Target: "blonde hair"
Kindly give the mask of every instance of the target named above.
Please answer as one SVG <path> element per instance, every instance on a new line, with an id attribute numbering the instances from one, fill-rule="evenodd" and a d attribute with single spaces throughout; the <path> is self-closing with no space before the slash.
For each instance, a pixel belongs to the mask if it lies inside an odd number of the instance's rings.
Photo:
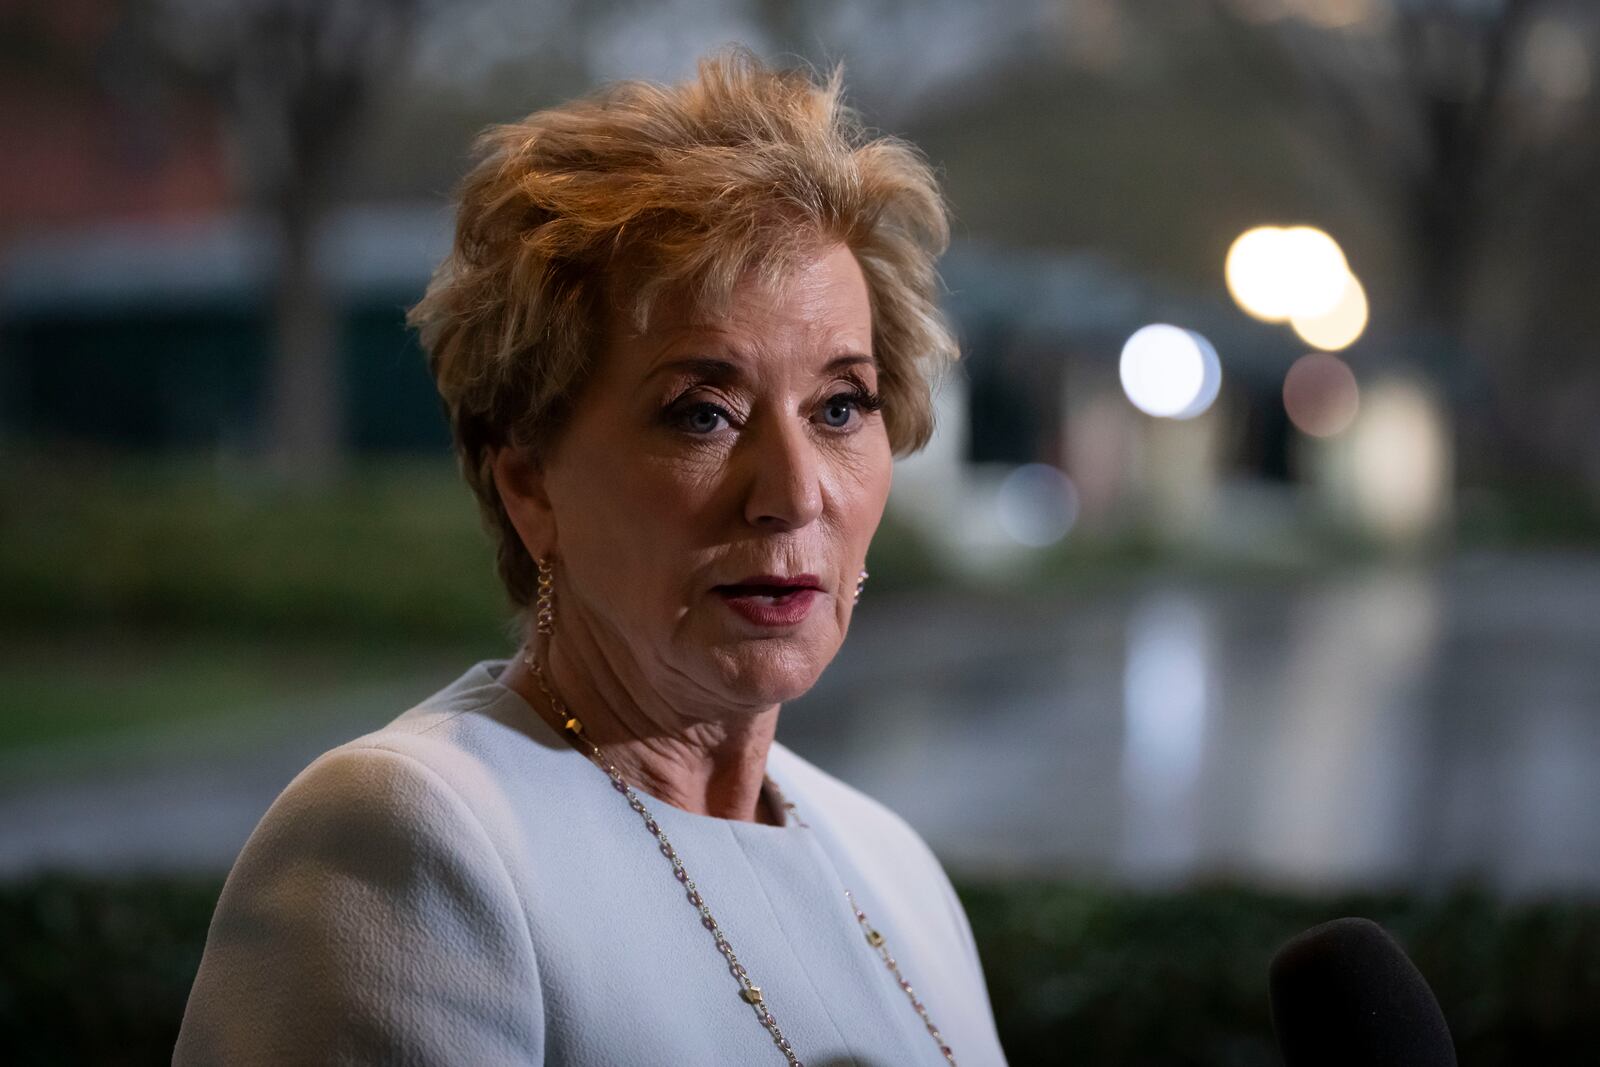
<path id="1" fill-rule="evenodd" d="M 885 426 L 897 456 L 925 445 L 933 429 L 932 384 L 958 353 L 955 341 L 938 308 L 935 261 L 948 242 L 948 219 L 934 176 L 917 150 L 901 140 L 870 134 L 842 101 L 842 76 L 837 68 L 821 85 L 804 71 L 775 71 L 741 48 L 702 59 L 696 78 L 672 87 L 634 81 L 615 83 L 581 99 L 484 131 L 477 143 L 478 160 L 461 185 L 454 244 L 407 321 L 417 328 L 452 428 L 457 457 L 497 543 L 497 567 L 512 602 L 526 608 L 536 588 L 536 569 L 502 505 L 493 477 L 493 454 L 504 445 L 529 448 L 536 461 L 553 446 L 599 350 L 608 307 L 625 308 L 642 327 L 656 298 L 669 290 L 703 307 L 725 306 L 739 281 L 752 273 L 765 284 L 775 283 L 797 254 L 840 241 L 855 253 L 868 286 Z"/>

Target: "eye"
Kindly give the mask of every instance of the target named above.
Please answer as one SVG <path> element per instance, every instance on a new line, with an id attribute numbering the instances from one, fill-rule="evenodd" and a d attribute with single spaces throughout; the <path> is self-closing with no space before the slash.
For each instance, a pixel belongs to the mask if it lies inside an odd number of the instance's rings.
<path id="1" fill-rule="evenodd" d="M 822 421 L 827 425 L 834 428 L 843 428 L 849 424 L 852 416 L 858 409 L 858 399 L 852 394 L 842 393 L 830 398 L 826 401 L 822 411 Z"/>
<path id="2" fill-rule="evenodd" d="M 858 388 L 847 392 L 842 392 L 826 399 L 819 416 L 823 424 L 833 429 L 846 429 L 851 425 L 852 415 L 861 415 L 879 410 L 883 405 L 883 400 L 877 395 L 862 388 Z"/>
<path id="3" fill-rule="evenodd" d="M 731 420 L 727 412 L 718 405 L 708 402 L 696 402 L 677 409 L 673 412 L 673 421 L 681 428 L 692 434 L 705 435 L 716 432 L 723 425 L 731 424 Z"/>

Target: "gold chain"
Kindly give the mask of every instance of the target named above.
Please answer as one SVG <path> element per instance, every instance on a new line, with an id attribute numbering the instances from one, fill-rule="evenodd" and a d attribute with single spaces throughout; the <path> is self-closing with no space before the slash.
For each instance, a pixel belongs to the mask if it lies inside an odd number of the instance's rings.
<path id="1" fill-rule="evenodd" d="M 641 817 L 647 830 L 655 837 L 662 852 L 672 866 L 674 877 L 684 887 L 687 899 L 700 913 L 702 924 L 708 929 L 740 987 L 740 997 L 753 1008 L 761 1025 L 767 1030 L 790 1067 L 804 1067 L 766 1003 L 763 992 L 750 978 L 667 836 L 641 799 L 595 742 L 583 734 L 583 724 L 554 693 L 531 649 L 522 656 L 568 737 L 586 747 L 591 758 L 610 778 L 614 789 L 623 794 L 631 808 Z M 947 1062 L 956 1067 L 955 1056 L 908 981 L 903 977 L 881 934 L 871 927 L 848 888 L 845 894 L 870 946 L 876 950 L 909 999 Z M 784 799 L 781 806 L 805 827 L 794 804 Z M 775 794 L 782 795 L 770 778 L 764 778 Z"/>
<path id="2" fill-rule="evenodd" d="M 929 1015 L 924 1004 L 917 996 L 913 987 L 903 975 L 889 949 L 885 937 L 871 926 L 865 914 L 856 902 L 850 890 L 846 888 L 846 895 L 869 945 L 878 951 L 886 967 L 892 974 L 922 1020 L 926 1029 L 951 1067 L 956 1067 L 956 1061 L 952 1050 Z"/>

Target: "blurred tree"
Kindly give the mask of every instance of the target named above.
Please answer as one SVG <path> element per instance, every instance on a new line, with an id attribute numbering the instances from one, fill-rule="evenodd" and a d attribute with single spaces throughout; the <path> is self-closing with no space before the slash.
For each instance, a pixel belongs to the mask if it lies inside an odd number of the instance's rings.
<path id="1" fill-rule="evenodd" d="M 318 240 L 340 188 L 341 175 L 378 100 L 400 72 L 428 0 L 246 0 L 221 7 L 201 0 L 154 0 L 150 38 L 163 58 L 226 105 L 235 142 L 241 193 L 273 226 L 278 250 L 274 290 L 275 349 L 267 397 L 266 452 L 277 473 L 294 482 L 318 482 L 334 476 L 341 466 L 342 441 L 338 319 L 318 255 Z"/>
<path id="2" fill-rule="evenodd" d="M 1577 359 L 1591 349 L 1577 325 L 1592 315 L 1594 300 L 1571 282 L 1600 268 L 1600 250 L 1589 236 L 1600 219 L 1600 189 L 1594 181 L 1600 135 L 1591 83 L 1596 27 L 1593 6 L 1561 0 L 1211 0 L 1239 58 L 1254 68 L 1263 86 L 1297 81 L 1299 90 L 1279 97 L 1296 122 L 1310 114 L 1328 136 L 1328 161 L 1353 173 L 1388 216 L 1410 278 L 1410 316 L 1417 328 L 1410 353 L 1457 401 L 1462 465 L 1469 475 L 1515 478 L 1532 469 L 1566 476 L 1591 474 L 1600 489 L 1600 450 L 1586 457 L 1572 418 L 1548 420 L 1539 413 L 1600 407 L 1600 375 Z M 1570 401 L 1574 389 L 1587 399 L 1575 407 Z"/>

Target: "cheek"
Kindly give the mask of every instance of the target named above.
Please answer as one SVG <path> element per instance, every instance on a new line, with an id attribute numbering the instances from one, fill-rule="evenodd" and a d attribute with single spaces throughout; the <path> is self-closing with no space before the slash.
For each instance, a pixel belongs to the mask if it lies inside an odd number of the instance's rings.
<path id="1" fill-rule="evenodd" d="M 856 452 L 852 462 L 838 469 L 833 488 L 834 509 L 829 536 L 836 594 L 834 619 L 839 639 L 848 631 L 855 606 L 855 595 L 860 571 L 866 564 L 871 542 L 884 513 L 892 476 L 892 457 L 886 443 L 881 451 Z"/>
<path id="2" fill-rule="evenodd" d="M 627 457 L 610 452 L 595 455 L 567 478 L 557 518 L 558 536 L 576 576 L 606 601 L 636 609 L 642 600 L 659 601 L 675 598 L 698 550 L 706 546 L 715 527 L 711 514 L 715 481 L 704 463 L 652 456 L 637 450 Z M 658 595 L 639 596 L 644 590 Z"/>
<path id="3" fill-rule="evenodd" d="M 715 481 L 713 465 L 694 456 L 656 454 L 650 450 L 650 441 L 601 435 L 582 463 L 574 463 L 563 480 L 564 500 L 575 533 L 580 530 L 587 540 L 647 549 L 660 540 L 653 533 L 674 531 L 689 523 L 700 510 Z M 644 531 L 653 536 L 637 536 Z"/>
<path id="4" fill-rule="evenodd" d="M 864 552 L 882 518 L 891 486 L 893 463 L 892 456 L 886 438 L 870 448 L 852 453 L 840 466 L 837 478 L 836 498 L 840 501 L 840 531 L 853 549 Z"/>

